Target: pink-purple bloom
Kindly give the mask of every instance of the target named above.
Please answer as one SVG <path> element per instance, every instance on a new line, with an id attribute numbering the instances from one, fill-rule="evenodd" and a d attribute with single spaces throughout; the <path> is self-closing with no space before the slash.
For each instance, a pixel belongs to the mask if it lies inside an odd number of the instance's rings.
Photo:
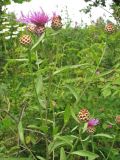
<path id="1" fill-rule="evenodd" d="M 47 14 L 42 10 L 44 9 L 39 10 L 41 11 L 31 11 L 26 15 L 25 16 L 21 10 L 21 15 L 19 19 L 16 20 L 23 23 L 30 24 L 31 23 L 36 25 L 39 26 L 44 26 L 50 19 Z"/>
<path id="2" fill-rule="evenodd" d="M 99 120 L 97 119 L 90 119 L 88 122 L 88 127 L 93 127 L 99 124 Z"/>

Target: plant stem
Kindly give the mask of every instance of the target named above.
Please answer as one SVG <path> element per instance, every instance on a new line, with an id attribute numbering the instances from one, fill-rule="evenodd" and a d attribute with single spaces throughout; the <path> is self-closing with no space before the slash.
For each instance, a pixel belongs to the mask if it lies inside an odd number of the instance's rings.
<path id="1" fill-rule="evenodd" d="M 68 156 L 67 157 L 68 160 L 70 156 L 72 152 L 73 152 L 79 141 L 80 140 L 83 150 L 85 149 L 85 148 L 82 141 L 81 132 L 81 126 L 79 126 L 79 136 L 76 140 L 74 144 L 74 145 L 70 151 Z"/>
<path id="2" fill-rule="evenodd" d="M 114 138 L 110 149 L 106 159 L 104 160 L 109 160 L 109 157 L 110 155 L 115 142 L 116 136 Z"/>
<path id="3" fill-rule="evenodd" d="M 92 143 L 92 151 L 94 154 L 94 144 L 93 141 L 94 143 L 93 139 L 93 135 L 91 135 Z"/>
<path id="4" fill-rule="evenodd" d="M 52 90 L 51 92 L 52 86 L 52 72 L 50 67 L 49 72 L 48 78 L 49 76 L 48 82 L 47 97 L 47 101 L 45 113 L 46 126 L 48 126 L 48 108 L 51 108 L 51 96 Z M 47 132 L 45 137 L 46 147 L 46 160 L 49 160 L 48 143 L 48 137 Z M 50 64 L 52 60 L 52 56 L 50 53 L 48 58 L 49 64 Z M 54 154 L 54 151 L 53 152 Z"/>

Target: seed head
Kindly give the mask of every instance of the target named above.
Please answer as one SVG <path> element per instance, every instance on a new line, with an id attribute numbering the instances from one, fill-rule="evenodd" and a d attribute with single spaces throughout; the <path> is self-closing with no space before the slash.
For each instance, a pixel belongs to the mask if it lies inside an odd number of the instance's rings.
<path id="1" fill-rule="evenodd" d="M 105 27 L 105 31 L 109 33 L 113 33 L 115 31 L 114 26 L 112 23 L 108 23 Z"/>
<path id="2" fill-rule="evenodd" d="M 62 20 L 61 16 L 53 14 L 55 15 L 53 16 L 51 25 L 52 29 L 57 30 L 61 29 L 63 25 L 62 24 L 61 20 Z"/>
<path id="3" fill-rule="evenodd" d="M 87 132 L 91 134 L 93 134 L 96 130 L 96 128 L 94 127 L 87 127 Z"/>
<path id="4" fill-rule="evenodd" d="M 27 35 L 22 35 L 24 36 L 21 36 L 19 40 L 21 44 L 25 45 L 29 45 L 32 41 L 31 36 Z"/>
<path id="5" fill-rule="evenodd" d="M 90 118 L 90 114 L 88 110 L 86 109 L 81 109 L 79 113 L 78 114 L 78 120 L 80 121 L 87 122 Z"/>

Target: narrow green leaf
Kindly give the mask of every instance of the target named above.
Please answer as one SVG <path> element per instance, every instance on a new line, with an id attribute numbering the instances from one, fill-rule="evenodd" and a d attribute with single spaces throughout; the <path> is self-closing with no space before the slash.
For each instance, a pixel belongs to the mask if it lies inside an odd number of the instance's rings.
<path id="1" fill-rule="evenodd" d="M 110 138 L 110 139 L 114 138 L 113 134 L 112 136 L 108 134 L 100 133 L 99 134 L 95 134 L 94 137 L 101 137 Z"/>
<path id="2" fill-rule="evenodd" d="M 56 136 L 56 138 L 62 141 L 71 146 L 72 146 L 73 141 L 75 138 L 75 137 L 67 135 L 68 136 Z"/>
<path id="3" fill-rule="evenodd" d="M 46 160 L 46 159 L 40 156 L 38 156 L 36 157 L 40 160 Z"/>
<path id="4" fill-rule="evenodd" d="M 111 89 L 109 88 L 105 88 L 107 89 L 104 89 L 102 93 L 103 93 L 103 95 L 105 98 L 111 95 Z"/>
<path id="5" fill-rule="evenodd" d="M 69 85 L 65 85 L 65 87 L 69 89 L 73 96 L 75 97 L 76 101 L 78 101 L 79 97 L 78 99 L 78 95 L 74 88 Z"/>
<path id="6" fill-rule="evenodd" d="M 40 75 L 36 78 L 35 83 L 35 84 L 37 95 L 38 95 L 42 92 L 43 86 L 42 76 Z"/>
<path id="7" fill-rule="evenodd" d="M 40 98 L 40 97 L 39 95 L 38 100 L 41 106 L 45 109 L 46 107 L 46 101 Z"/>
<path id="8" fill-rule="evenodd" d="M 21 120 L 18 125 L 18 131 L 20 139 L 23 144 L 25 144 L 24 133 L 24 131 Z"/>
<path id="9" fill-rule="evenodd" d="M 79 124 L 79 122 L 76 116 L 72 107 L 70 107 L 71 114 L 75 121 L 77 121 Z"/>
<path id="10" fill-rule="evenodd" d="M 60 160 L 66 160 L 66 155 L 63 147 L 61 147 L 60 154 Z"/>
<path id="11" fill-rule="evenodd" d="M 69 120 L 71 115 L 70 108 L 68 105 L 65 109 L 64 116 L 64 124 L 68 124 L 67 123 Z"/>
<path id="12" fill-rule="evenodd" d="M 84 157 L 88 157 L 88 160 L 94 160 L 99 157 L 97 154 L 87 151 L 83 150 L 78 150 L 80 151 L 75 151 L 70 154 L 72 154 Z"/>
<path id="13" fill-rule="evenodd" d="M 83 129 L 82 133 L 86 132 L 88 124 L 89 123 L 84 123 Z"/>
<path id="14" fill-rule="evenodd" d="M 55 141 L 50 143 L 48 147 L 48 150 L 49 154 L 54 150 L 59 147 L 62 146 L 66 145 L 66 143 L 62 141 L 58 140 Z"/>
<path id="15" fill-rule="evenodd" d="M 77 128 L 78 130 L 78 126 L 76 126 L 70 131 L 72 132 L 76 130 Z"/>
<path id="16" fill-rule="evenodd" d="M 41 128 L 35 125 L 29 125 L 26 127 L 33 129 L 39 129 Z"/>
<path id="17" fill-rule="evenodd" d="M 71 146 L 72 147 L 73 140 L 77 137 L 73 137 L 72 135 L 70 136 L 60 136 L 56 135 L 55 140 L 49 144 L 48 148 L 49 152 L 49 154 L 54 150 L 59 147 L 64 146 Z"/>
<path id="18" fill-rule="evenodd" d="M 86 63 L 84 64 L 72 65 L 59 68 L 60 69 L 56 69 L 58 70 L 54 72 L 53 75 L 55 75 L 67 70 L 71 69 L 75 69 L 80 67 L 83 66 L 87 66 L 89 64 Z"/>
<path id="19" fill-rule="evenodd" d="M 45 33 L 43 33 L 38 40 L 33 46 L 31 49 L 31 51 L 36 48 L 43 39 L 45 35 Z"/>

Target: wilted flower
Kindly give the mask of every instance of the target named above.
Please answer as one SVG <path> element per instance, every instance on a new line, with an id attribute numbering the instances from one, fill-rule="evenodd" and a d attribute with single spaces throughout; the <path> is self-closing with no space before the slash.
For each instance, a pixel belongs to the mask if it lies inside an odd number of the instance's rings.
<path id="1" fill-rule="evenodd" d="M 90 119 L 88 122 L 88 127 L 93 127 L 99 124 L 99 120 L 97 119 Z"/>

